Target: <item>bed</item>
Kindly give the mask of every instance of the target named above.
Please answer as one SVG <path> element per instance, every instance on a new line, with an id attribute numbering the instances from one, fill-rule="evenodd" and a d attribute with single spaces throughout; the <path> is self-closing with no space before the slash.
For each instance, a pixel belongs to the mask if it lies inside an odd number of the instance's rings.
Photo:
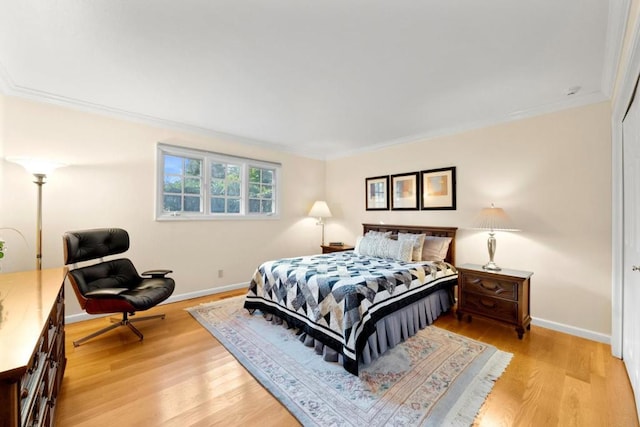
<path id="1" fill-rule="evenodd" d="M 455 227 L 441 227 L 371 224 L 363 224 L 363 236 L 359 238 L 355 250 L 283 259 L 265 262 L 254 273 L 243 305 L 251 314 L 258 310 L 269 320 L 297 329 L 301 339 L 307 346 L 312 346 L 327 360 L 341 363 L 348 372 L 357 375 L 360 366 L 367 365 L 385 352 L 433 322 L 440 314 L 449 310 L 454 302 L 453 288 L 457 282 L 457 272 L 455 268 Z"/>

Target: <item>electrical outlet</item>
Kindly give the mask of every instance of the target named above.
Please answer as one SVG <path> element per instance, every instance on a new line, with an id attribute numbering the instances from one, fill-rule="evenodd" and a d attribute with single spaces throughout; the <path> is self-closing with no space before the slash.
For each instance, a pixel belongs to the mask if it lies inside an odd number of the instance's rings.
<path id="1" fill-rule="evenodd" d="M 218 278 L 222 278 L 223 276 L 223 271 L 224 270 L 220 269 L 218 271 Z"/>

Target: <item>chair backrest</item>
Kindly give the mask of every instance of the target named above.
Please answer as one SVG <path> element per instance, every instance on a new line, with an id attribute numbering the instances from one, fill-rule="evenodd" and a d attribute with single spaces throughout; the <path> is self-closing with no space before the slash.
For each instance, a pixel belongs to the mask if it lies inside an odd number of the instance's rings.
<path id="1" fill-rule="evenodd" d="M 101 258 L 105 256 L 119 254 L 128 250 L 130 244 L 128 232 L 119 228 L 102 228 L 100 229 L 95 229 L 66 232 L 63 236 L 64 259 L 65 265 Z"/>
<path id="2" fill-rule="evenodd" d="M 86 310 L 87 298 L 87 293 L 102 289 L 111 289 L 115 290 L 125 288 L 130 289 L 135 287 L 142 281 L 131 261 L 126 258 L 113 259 L 104 261 L 103 257 L 122 253 L 128 250 L 130 242 L 128 232 L 119 228 L 101 228 L 66 232 L 63 236 L 64 259 L 65 265 L 74 264 L 78 262 L 95 260 L 100 259 L 97 263 L 79 268 L 75 268 L 69 271 L 69 279 L 82 308 Z M 107 298 L 108 293 L 99 298 Z"/>

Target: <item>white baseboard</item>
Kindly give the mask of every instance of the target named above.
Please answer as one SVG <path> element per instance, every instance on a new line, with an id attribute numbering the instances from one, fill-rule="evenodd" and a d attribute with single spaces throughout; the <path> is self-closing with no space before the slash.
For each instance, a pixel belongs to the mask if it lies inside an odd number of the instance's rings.
<path id="1" fill-rule="evenodd" d="M 602 343 L 611 345 L 611 336 L 584 329 L 571 326 L 539 318 L 532 318 L 532 325 L 538 326 Z M 248 289 L 249 282 L 230 285 L 202 290 L 183 294 L 173 295 L 160 305 L 206 296 L 239 289 Z M 76 314 L 65 316 L 65 323 L 73 323 L 94 318 L 110 316 L 110 314 L 100 315 L 92 315 L 85 313 Z"/>
<path id="2" fill-rule="evenodd" d="M 160 305 L 206 296 L 239 289 L 248 289 L 249 282 L 235 284 L 213 288 L 198 291 L 175 295 L 173 295 L 161 303 Z M 111 314 L 90 315 L 92 314 L 82 313 L 65 316 L 65 323 L 69 324 L 95 318 L 106 317 L 113 315 Z"/>
<path id="3" fill-rule="evenodd" d="M 532 325 L 538 326 L 579 337 L 611 345 L 611 336 L 580 328 L 538 318 L 532 318 Z"/>

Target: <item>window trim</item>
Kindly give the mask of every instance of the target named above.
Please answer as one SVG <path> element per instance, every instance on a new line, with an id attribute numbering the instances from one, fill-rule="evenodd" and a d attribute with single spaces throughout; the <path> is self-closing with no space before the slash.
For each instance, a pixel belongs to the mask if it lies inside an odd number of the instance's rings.
<path id="1" fill-rule="evenodd" d="M 281 196 L 281 163 L 267 161 L 204 150 L 172 145 L 163 143 L 157 143 L 156 152 L 155 209 L 155 221 L 230 220 L 267 220 L 280 218 Z M 164 166 L 164 158 L 165 154 L 202 160 L 202 175 L 201 202 L 202 212 L 190 212 L 168 213 L 163 210 Z M 211 181 L 210 176 L 211 162 L 237 163 L 241 168 L 242 181 L 241 192 L 241 201 L 242 205 L 240 214 L 226 213 L 210 213 L 210 206 L 211 195 L 210 190 Z M 248 187 L 249 183 L 249 167 L 255 167 L 274 170 L 273 198 L 275 207 L 275 212 L 269 214 L 257 213 L 249 213 Z"/>

